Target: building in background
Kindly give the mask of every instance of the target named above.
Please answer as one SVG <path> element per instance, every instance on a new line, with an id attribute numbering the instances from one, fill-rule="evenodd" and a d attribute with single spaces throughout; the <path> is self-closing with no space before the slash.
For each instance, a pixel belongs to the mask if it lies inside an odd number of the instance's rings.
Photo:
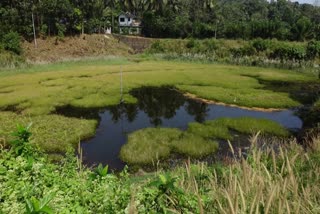
<path id="1" fill-rule="evenodd" d="M 120 34 L 139 35 L 141 34 L 141 21 L 134 15 L 130 13 L 124 13 L 119 15 L 118 20 L 119 24 L 119 28 Z"/>

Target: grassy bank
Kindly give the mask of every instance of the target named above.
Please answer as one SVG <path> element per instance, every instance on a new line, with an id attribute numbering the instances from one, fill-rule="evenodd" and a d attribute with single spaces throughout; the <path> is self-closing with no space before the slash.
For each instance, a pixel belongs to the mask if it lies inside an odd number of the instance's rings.
<path id="1" fill-rule="evenodd" d="M 59 133 L 59 124 L 69 120 L 61 116 L 59 120 L 55 120 L 55 108 L 68 105 L 80 108 L 98 108 L 116 104 L 120 101 L 119 85 L 120 79 L 119 70 L 123 69 L 124 93 L 125 102 L 135 102 L 135 98 L 129 94 L 130 90 L 143 86 L 154 86 L 171 85 L 184 92 L 188 92 L 207 99 L 241 106 L 269 108 L 287 108 L 301 105 L 301 101 L 297 99 L 289 92 L 277 91 L 262 84 L 260 80 L 267 80 L 272 83 L 280 81 L 284 84 L 289 83 L 293 84 L 298 83 L 314 84 L 318 81 L 314 76 L 286 70 L 207 64 L 170 62 L 166 61 L 140 61 L 121 58 L 119 59 L 103 59 L 90 61 L 68 62 L 38 66 L 14 71 L 0 72 L 0 133 L 6 133 L 5 128 L 15 126 L 20 120 L 21 116 L 29 117 L 31 121 L 36 121 L 54 132 Z M 91 121 L 82 120 L 86 124 L 90 124 L 87 132 L 82 130 L 78 127 L 75 136 L 87 136 L 93 134 L 92 130 L 95 125 Z M 18 113 L 9 120 L 7 111 Z M 60 137 L 66 142 L 70 142 L 67 137 Z M 36 119 L 45 115 L 46 120 Z M 58 121 L 56 124 L 44 121 Z M 7 138 L 7 135 L 2 134 L 1 138 Z M 79 143 L 77 139 L 73 144 Z M 59 147 L 59 151 L 64 148 Z"/>
<path id="2" fill-rule="evenodd" d="M 260 131 L 264 134 L 267 134 L 282 137 L 286 137 L 289 135 L 288 131 L 275 122 L 263 119 L 245 118 L 239 118 L 235 119 L 227 118 L 222 118 L 212 121 L 208 121 L 203 124 L 197 123 L 190 123 L 187 130 L 184 132 L 176 129 L 158 128 L 149 128 L 137 131 L 129 135 L 128 139 L 128 143 L 121 148 L 120 157 L 125 163 L 143 165 L 156 163 L 159 160 L 169 158 L 170 154 L 177 153 L 186 157 L 199 158 L 207 156 L 217 151 L 218 147 L 216 140 L 234 140 L 231 131 L 236 131 L 243 134 L 251 134 Z"/>
<path id="3" fill-rule="evenodd" d="M 278 148 L 277 154 L 271 149 L 258 150 L 255 146 L 257 138 L 252 138 L 252 147 L 246 159 L 232 159 L 230 165 L 216 165 L 208 166 L 202 163 L 193 165 L 186 162 L 186 166 L 179 167 L 167 172 L 160 171 L 148 174 L 140 172 L 139 176 L 131 175 L 124 171 L 118 175 L 107 173 L 108 169 L 101 166 L 91 170 L 82 167 L 78 160 L 71 154 L 58 165 L 48 162 L 47 158 L 30 148 L 28 143 L 24 143 L 24 150 L 19 156 L 15 146 L 11 151 L 0 149 L 0 212 L 6 213 L 39 212 L 43 211 L 36 204 L 41 204 L 44 210 L 54 213 L 267 213 L 319 213 L 320 190 L 319 186 L 320 174 L 320 136 L 315 136 L 310 143 L 310 147 L 306 150 L 298 145 L 294 141 Z M 272 142 L 279 147 L 279 142 Z M 269 141 L 265 143 L 270 145 Z"/>
<path id="4" fill-rule="evenodd" d="M 12 140 L 12 136 L 9 134 L 16 128 L 17 124 L 27 125 L 32 123 L 32 128 L 33 134 L 31 139 L 33 143 L 39 146 L 44 150 L 50 153 L 57 153 L 61 154 L 65 153 L 68 149 L 76 147 L 80 140 L 90 137 L 94 135 L 97 124 L 97 120 L 86 120 L 74 118 L 69 118 L 57 115 L 27 116 L 23 116 L 10 112 L 1 112 L 1 121 L 0 136 L 2 136 L 0 139 L 0 144 L 7 145 L 10 140 Z"/>

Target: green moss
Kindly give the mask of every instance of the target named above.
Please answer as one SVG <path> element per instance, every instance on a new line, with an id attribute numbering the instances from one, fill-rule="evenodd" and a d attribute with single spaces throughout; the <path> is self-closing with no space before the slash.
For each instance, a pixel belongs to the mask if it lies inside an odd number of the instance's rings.
<path id="1" fill-rule="evenodd" d="M 229 128 L 230 129 L 235 130 L 241 133 L 248 134 L 250 134 L 255 133 L 259 131 L 264 134 L 270 134 L 281 137 L 287 137 L 289 134 L 289 132 L 279 124 L 276 122 L 270 120 L 264 119 L 258 119 L 246 117 L 242 117 L 240 118 L 233 119 L 229 118 L 224 118 L 216 120 L 206 122 L 206 125 L 213 126 L 224 126 Z"/>
<path id="2" fill-rule="evenodd" d="M 16 124 L 21 124 L 25 126 L 32 122 L 31 130 L 32 134 L 31 142 L 36 144 L 40 146 L 44 151 L 51 153 L 64 153 L 67 149 L 71 147 L 75 147 L 80 141 L 82 139 L 88 138 L 94 135 L 97 124 L 97 121 L 93 120 L 87 120 L 72 118 L 67 118 L 62 116 L 54 115 L 50 115 L 36 116 L 30 117 L 20 116 L 14 113 L 10 112 L 0 112 L 0 120 L 2 125 L 0 127 L 0 143 L 7 142 L 11 140 L 10 134 L 15 128 Z"/>
<path id="3" fill-rule="evenodd" d="M 188 126 L 187 132 L 189 133 L 198 135 L 205 138 L 215 138 L 227 140 L 231 140 L 232 139 L 232 135 L 230 134 L 227 126 L 223 125 L 212 125 L 210 124 L 206 125 L 198 123 L 189 123 Z"/>
<path id="4" fill-rule="evenodd" d="M 128 142 L 121 149 L 120 156 L 123 161 L 132 164 L 150 164 L 160 159 L 168 158 L 172 152 L 195 158 L 200 158 L 214 153 L 218 150 L 218 145 L 215 139 L 233 140 L 232 130 L 245 134 L 252 134 L 259 131 L 264 134 L 270 134 L 281 137 L 286 137 L 290 134 L 288 131 L 276 122 L 264 119 L 259 119 L 244 117 L 240 118 L 223 118 L 205 122 L 204 124 L 196 123 L 189 123 L 187 130 L 183 132 L 176 129 L 162 128 L 148 128 L 137 131 L 129 135 Z"/>
<path id="5" fill-rule="evenodd" d="M 138 63 L 130 62 L 124 58 L 119 59 L 112 59 L 59 63 L 34 67 L 7 72 L 0 72 L 0 110 L 13 107 L 21 112 L 21 116 L 17 116 L 10 120 L 0 120 L 0 127 L 13 127 L 24 117 L 28 116 L 38 123 L 45 124 L 48 130 L 55 130 L 60 143 L 48 146 L 43 144 L 51 143 L 40 143 L 44 147 L 55 147 L 48 150 L 64 150 L 65 146 L 59 146 L 59 144 L 65 145 L 69 142 L 78 141 L 78 133 L 94 133 L 95 121 L 77 123 L 76 119 L 68 119 L 51 115 L 57 107 L 68 105 L 77 107 L 94 108 L 118 104 L 120 99 L 119 80 L 120 64 L 123 67 L 124 97 L 126 102 L 132 103 L 136 101 L 128 92 L 132 89 L 144 86 L 156 86 L 171 85 L 186 92 L 192 93 L 200 97 L 235 105 L 252 107 L 283 108 L 297 106 L 301 104 L 288 93 L 279 92 L 265 89 L 263 85 L 256 78 L 273 81 L 294 81 L 315 82 L 314 77 L 286 70 L 220 65 L 157 61 L 145 61 Z M 231 139 L 225 128 L 219 127 L 209 128 L 208 133 L 213 132 L 215 136 L 224 139 Z M 73 124 L 72 130 L 77 130 L 66 135 L 64 124 Z M 43 133 L 38 135 L 40 141 L 46 138 L 47 134 Z M 77 137 L 71 137 L 76 132 Z M 57 129 L 60 125 L 63 129 Z M 205 133 L 201 136 L 206 137 Z"/>
<path id="6" fill-rule="evenodd" d="M 260 83 L 256 78 L 262 79 L 288 81 L 314 81 L 313 77 L 283 70 L 220 65 L 170 62 L 165 62 L 145 61 L 145 62 L 123 65 L 123 75 L 125 99 L 134 100 L 127 94 L 131 89 L 143 86 L 151 86 L 172 85 L 184 91 L 192 93 L 200 97 L 236 105 L 252 107 L 265 107 L 269 108 L 273 107 L 282 108 L 298 106 L 300 103 L 292 99 L 288 93 L 279 92 L 263 89 L 264 85 Z M 120 96 L 119 87 L 119 74 L 120 68 L 119 61 L 115 60 L 114 64 L 109 61 L 102 61 L 96 64 L 86 61 L 35 67 L 31 69 L 19 70 L 20 74 L 14 71 L 10 74 L 6 73 L 0 73 L 0 108 L 5 108 L 12 105 L 17 106 L 26 114 L 39 115 L 50 114 L 57 106 L 66 105 L 72 105 L 80 107 L 102 107 L 108 105 L 116 104 L 119 100 Z"/>
<path id="7" fill-rule="evenodd" d="M 170 155 L 171 150 L 170 146 L 170 142 L 175 139 L 178 139 L 181 134 L 181 131 L 177 129 L 157 128 L 149 128 L 140 130 L 129 135 L 128 139 L 128 143 L 124 145 L 121 149 L 120 154 L 121 159 L 126 162 L 133 164 L 149 164 L 158 160 L 166 158 Z"/>
<path id="8" fill-rule="evenodd" d="M 188 156 L 195 158 L 198 158 L 206 156 L 212 154 L 216 152 L 218 148 L 218 143 L 212 140 L 206 139 L 198 135 L 194 134 L 184 133 L 179 139 L 173 140 L 170 144 L 173 148 L 174 151 L 180 154 Z"/>

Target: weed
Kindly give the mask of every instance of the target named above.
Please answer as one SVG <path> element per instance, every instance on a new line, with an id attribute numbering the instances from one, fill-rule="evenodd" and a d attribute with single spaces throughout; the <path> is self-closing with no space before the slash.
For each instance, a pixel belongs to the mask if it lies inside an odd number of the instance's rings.
<path id="1" fill-rule="evenodd" d="M 36 199 L 35 197 L 31 197 L 30 201 L 28 198 L 26 201 L 26 214 L 49 214 L 53 213 L 53 211 L 48 205 L 53 198 L 54 196 L 54 194 L 49 194 L 40 200 Z"/>

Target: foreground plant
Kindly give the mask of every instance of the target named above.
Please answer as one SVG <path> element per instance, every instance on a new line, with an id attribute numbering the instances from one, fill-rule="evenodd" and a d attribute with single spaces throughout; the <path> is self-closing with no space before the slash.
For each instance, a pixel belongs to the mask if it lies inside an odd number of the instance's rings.
<path id="1" fill-rule="evenodd" d="M 49 162 L 46 156 L 34 158 L 34 162 L 30 167 L 27 156 L 19 155 L 0 148 L 0 213 L 83 213 L 241 213 L 320 213 L 320 189 L 319 185 L 320 175 L 320 136 L 314 135 L 307 150 L 298 145 L 295 141 L 281 142 L 275 140 L 271 142 L 257 136 L 251 139 L 253 146 L 246 158 L 229 160 L 230 165 L 217 164 L 210 166 L 203 163 L 193 164 L 187 162 L 185 167 L 180 166 L 170 170 L 153 173 L 144 173 L 139 176 L 129 175 L 125 170 L 117 175 L 110 173 L 107 177 L 108 168 L 101 165 L 94 171 L 84 168 L 79 170 L 78 161 L 72 153 L 66 156 L 59 165 Z M 104 179 L 92 179 L 93 172 L 98 177 Z M 256 143 L 260 143 L 260 147 L 255 147 Z"/>
<path id="2" fill-rule="evenodd" d="M 17 130 L 11 134 L 16 137 L 16 139 L 10 142 L 12 149 L 18 156 L 23 155 L 31 155 L 32 151 L 32 147 L 29 143 L 29 139 L 31 135 L 31 133 L 29 130 L 32 124 L 31 122 L 27 127 L 25 127 L 19 124 L 17 126 Z"/>
<path id="3" fill-rule="evenodd" d="M 43 199 L 39 200 L 34 197 L 32 197 L 29 201 L 27 198 L 26 203 L 26 214 L 49 214 L 53 213 L 53 211 L 48 205 L 53 198 L 55 196 L 52 194 L 46 195 Z"/>

